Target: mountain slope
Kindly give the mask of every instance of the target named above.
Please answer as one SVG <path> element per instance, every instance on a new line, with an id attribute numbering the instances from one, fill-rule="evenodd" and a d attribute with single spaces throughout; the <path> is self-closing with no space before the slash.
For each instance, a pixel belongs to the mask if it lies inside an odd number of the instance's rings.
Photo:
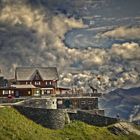
<path id="1" fill-rule="evenodd" d="M 140 118 L 139 115 L 140 117 L 140 87 L 136 87 L 138 88 L 124 89 L 118 89 L 107 94 L 103 96 L 103 97 L 100 101 L 101 106 L 106 109 L 107 115 L 112 116 L 116 116 L 114 115 L 119 114 L 122 119 L 126 119 L 132 121 Z"/>

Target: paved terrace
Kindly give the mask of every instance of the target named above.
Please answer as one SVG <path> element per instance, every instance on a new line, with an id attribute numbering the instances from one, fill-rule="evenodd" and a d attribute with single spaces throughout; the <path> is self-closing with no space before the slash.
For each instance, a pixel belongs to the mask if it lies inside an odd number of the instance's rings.
<path id="1" fill-rule="evenodd" d="M 86 93 L 88 94 L 84 94 L 84 96 L 72 95 L 65 95 L 67 94 L 62 95 L 50 96 L 51 95 L 43 96 L 38 96 L 24 97 L 14 98 L 0 97 L 0 106 L 4 106 L 15 105 L 21 105 L 25 103 L 30 102 L 30 101 L 33 102 L 39 100 L 37 101 L 41 100 L 44 101 L 42 100 L 46 101 L 44 100 L 52 98 L 61 99 L 81 99 L 79 98 L 87 99 L 91 99 L 99 97 L 103 94 L 99 93 L 95 94 Z M 91 95 L 93 96 L 88 96 Z"/>

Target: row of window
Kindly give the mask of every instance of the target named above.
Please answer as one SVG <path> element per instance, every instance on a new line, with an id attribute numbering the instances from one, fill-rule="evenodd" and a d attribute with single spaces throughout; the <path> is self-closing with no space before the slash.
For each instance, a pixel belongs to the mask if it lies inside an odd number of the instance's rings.
<path id="1" fill-rule="evenodd" d="M 12 90 L 4 90 L 2 91 L 3 95 L 14 94 L 14 91 Z"/>
<path id="2" fill-rule="evenodd" d="M 41 82 L 35 82 L 35 85 L 41 85 Z"/>
<path id="3" fill-rule="evenodd" d="M 3 90 L 2 93 L 4 95 L 9 95 L 14 94 L 14 90 Z M 28 91 L 29 96 L 31 93 L 31 91 Z"/>
<path id="4" fill-rule="evenodd" d="M 41 82 L 39 81 L 35 81 L 35 83 L 33 84 L 37 85 L 41 85 Z M 52 81 L 48 81 L 47 80 L 46 85 L 52 85 Z M 26 82 L 26 84 L 32 84 L 32 82 Z"/>
<path id="5" fill-rule="evenodd" d="M 81 104 L 86 104 L 86 101 L 81 101 Z M 88 104 L 93 104 L 93 101 L 88 101 Z"/>
<path id="6" fill-rule="evenodd" d="M 88 104 L 89 104 L 89 105 L 94 103 L 94 101 L 90 101 L 86 102 L 87 101 L 81 101 L 81 105 Z M 58 104 L 63 104 L 63 101 L 62 100 L 58 100 Z"/>

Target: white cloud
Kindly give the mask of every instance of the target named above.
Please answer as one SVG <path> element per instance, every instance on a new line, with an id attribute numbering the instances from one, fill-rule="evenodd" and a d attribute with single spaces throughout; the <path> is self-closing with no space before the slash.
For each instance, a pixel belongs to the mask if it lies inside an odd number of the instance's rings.
<path id="1" fill-rule="evenodd" d="M 105 50 L 100 49 L 96 49 L 90 48 L 86 50 L 74 49 L 68 49 L 68 55 L 71 56 L 71 61 L 73 62 L 78 61 L 78 62 L 80 61 L 82 63 L 83 67 L 87 68 L 88 69 L 94 66 L 95 65 L 101 65 L 105 63 L 109 58 Z"/>
<path id="2" fill-rule="evenodd" d="M 89 72 L 85 73 L 79 72 L 82 74 L 75 74 L 72 76 L 68 77 L 67 74 L 64 74 L 61 80 L 62 80 L 62 86 L 63 84 L 63 78 L 66 77 L 70 79 L 71 79 L 69 84 L 67 85 L 70 86 L 74 83 L 78 86 L 84 87 L 89 91 L 91 91 L 87 83 L 89 81 L 96 88 L 100 91 L 103 92 L 107 92 L 114 89 L 118 88 L 122 88 L 127 86 L 132 87 L 136 85 L 140 82 L 139 73 L 138 69 L 140 69 L 139 65 L 138 65 L 133 62 L 138 61 L 139 63 L 139 56 L 140 46 L 136 43 L 131 42 L 133 43 L 114 44 L 111 49 L 106 49 L 108 50 L 102 49 L 97 49 L 91 48 L 86 50 L 72 49 L 68 49 L 69 56 L 72 56 L 71 60 L 72 62 L 77 61 L 75 60 L 80 61 L 83 68 L 91 69 L 92 72 L 88 73 Z M 103 61 L 96 61 L 96 58 L 98 58 Z M 99 78 L 101 80 L 98 80 L 98 76 Z"/>
<path id="3" fill-rule="evenodd" d="M 116 28 L 110 31 L 105 32 L 103 35 L 104 36 L 106 36 L 116 38 L 123 39 L 121 38 L 126 39 L 140 39 L 140 27 L 129 27 L 131 28 L 127 27 L 118 27 L 120 28 Z"/>
<path id="4" fill-rule="evenodd" d="M 140 59 L 140 48 L 139 44 L 135 43 L 131 42 L 133 43 L 128 43 L 118 44 L 114 44 L 111 49 L 111 52 L 124 58 L 125 59 Z"/>

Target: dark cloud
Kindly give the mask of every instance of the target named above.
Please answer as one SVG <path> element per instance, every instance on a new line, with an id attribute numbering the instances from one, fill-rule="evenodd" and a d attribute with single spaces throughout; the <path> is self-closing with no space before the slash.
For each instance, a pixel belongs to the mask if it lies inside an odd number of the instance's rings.
<path id="1" fill-rule="evenodd" d="M 79 87 L 87 87 L 87 90 L 89 90 L 87 83 L 88 80 L 96 87 L 100 90 L 106 92 L 113 89 L 121 87 L 129 86 L 133 86 L 139 83 L 139 65 L 136 64 L 139 62 L 139 51 L 140 47 L 139 44 L 126 42 L 127 43 L 114 44 L 110 49 L 106 48 L 96 48 L 88 47 L 85 49 L 77 48 L 70 48 L 66 46 L 64 42 L 65 38 L 65 34 L 70 30 L 74 28 L 84 28 L 85 26 L 81 20 L 77 20 L 73 17 L 69 18 L 62 14 L 57 14 L 52 13 L 50 9 L 46 10 L 47 6 L 42 6 L 32 1 L 14 1 L 14 5 L 10 0 L 2 0 L 2 9 L 0 9 L 0 65 L 4 73 L 7 74 L 12 75 L 13 71 L 16 66 L 28 66 L 32 65 L 47 66 L 57 66 L 60 71 L 62 72 L 60 76 L 61 78 L 60 84 L 70 86 L 74 83 Z M 74 75 L 71 72 L 67 74 L 62 70 L 73 67 L 79 68 L 84 71 Z M 95 41 L 93 43 L 99 42 L 103 43 L 101 39 L 103 33 L 99 33 L 92 38 L 87 38 Z M 97 76 L 100 76 L 101 81 L 97 81 Z M 80 7 L 80 1 L 77 1 L 77 6 Z M 88 40 L 84 40 L 85 44 L 90 42 Z M 86 28 L 87 32 L 91 29 Z M 79 41 L 78 44 L 83 43 Z M 41 5 L 44 1 L 41 1 Z M 48 0 L 45 4 L 48 2 L 51 4 Z M 59 2 L 55 4 L 60 4 Z M 37 5 L 39 6 L 32 6 Z"/>
<path id="2" fill-rule="evenodd" d="M 28 65 L 53 66 L 69 66 L 70 63 L 68 59 L 69 56 L 66 55 L 67 49 L 63 42 L 65 32 L 70 29 L 74 27 L 79 28 L 83 27 L 82 21 L 77 21 L 73 18 L 68 19 L 63 15 L 56 15 L 50 14 L 42 7 L 33 7 L 25 1 L 14 1 L 14 5 L 11 1 L 7 0 L 6 1 L 2 1 L 3 7 L 0 11 L 0 37 L 1 35 L 0 41 L 1 47 L 0 45 L 1 53 L 0 51 L 1 62 L 1 66 L 4 72 L 8 72 L 11 68 L 13 70 L 15 66 L 23 65 L 22 66 Z M 66 57 L 66 62 L 65 60 Z"/>

